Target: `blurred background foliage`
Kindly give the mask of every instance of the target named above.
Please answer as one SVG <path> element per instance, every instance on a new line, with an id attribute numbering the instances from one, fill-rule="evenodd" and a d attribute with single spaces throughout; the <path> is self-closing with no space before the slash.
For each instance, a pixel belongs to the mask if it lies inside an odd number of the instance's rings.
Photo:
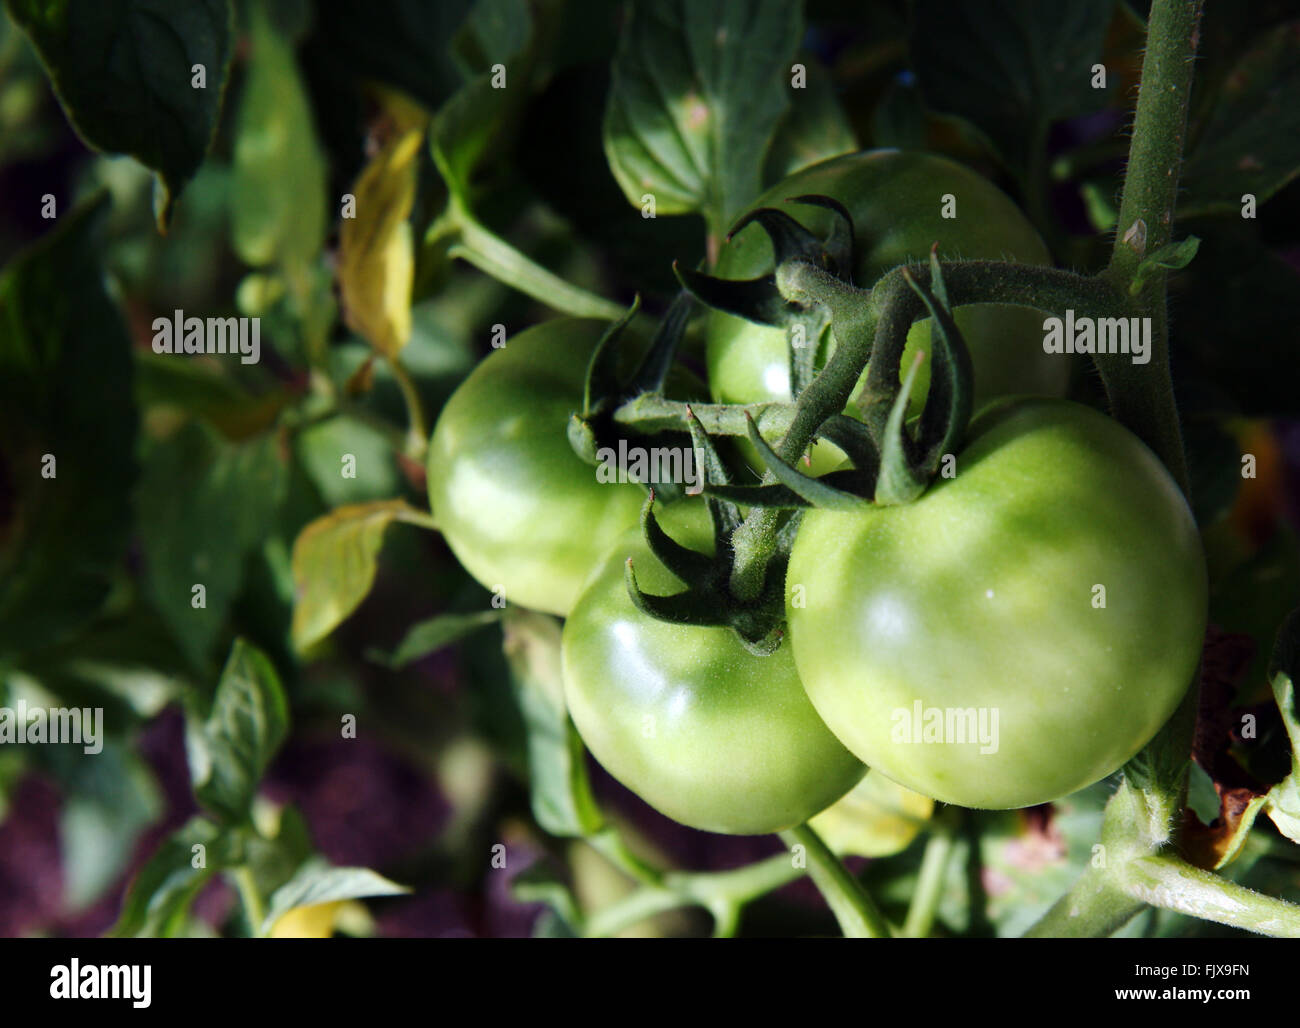
<path id="1" fill-rule="evenodd" d="M 566 932 L 635 888 L 604 843 L 538 821 L 539 737 L 565 715 L 541 704 L 528 644 L 503 654 L 503 640 L 549 631 L 521 615 L 503 620 L 418 515 L 426 506 L 420 446 L 443 400 L 489 348 L 494 324 L 512 334 L 555 313 L 481 271 L 465 224 L 480 227 L 571 284 L 625 306 L 637 292 L 660 313 L 676 289 L 671 262 L 698 263 L 727 223 L 684 188 L 679 206 L 644 219 L 609 166 L 629 142 L 605 122 L 626 10 L 604 0 L 339 0 L 207 0 L 185 5 L 179 39 L 211 60 L 202 97 L 158 36 L 137 32 L 136 109 L 112 109 L 67 71 L 99 33 L 149 24 L 159 5 L 137 0 L 85 4 L 7 0 L 0 37 L 0 701 L 104 707 L 107 742 L 94 760 L 69 747 L 0 747 L 0 933 L 518 935 Z M 1263 671 L 1273 633 L 1299 591 L 1300 420 L 1296 379 L 1264 370 L 1297 366 L 1296 296 L 1300 296 L 1300 11 L 1293 2 L 1207 5 L 1181 218 L 1203 242 L 1195 262 L 1172 279 L 1172 351 L 1202 526 L 1216 583 L 1205 719 L 1225 723 L 1247 708 L 1280 738 Z M 994 179 L 1028 209 L 1063 266 L 1101 267 L 1113 225 L 1145 13 L 1142 3 L 1079 2 L 1034 6 L 894 0 L 807 0 L 793 41 L 809 87 L 775 112 L 771 146 L 723 184 L 734 200 L 833 153 L 887 145 L 946 153 Z M 945 849 L 935 931 L 1009 935 L 1025 929 L 1089 860 L 1109 782 L 1047 807 L 1003 814 L 941 810 L 884 784 L 822 828 L 900 922 L 930 853 Z M 590 765 L 595 796 L 627 849 L 655 866 L 705 871 L 737 867 L 781 852 L 778 839 L 713 837 L 668 822 Z M 174 312 L 262 318 L 262 361 L 153 354 L 151 322 Z M 810 884 L 801 879 L 747 905 L 741 934 L 834 933 L 834 921 Z M 1261 820 L 1228 875 L 1278 896 L 1300 896 L 1296 851 Z M 294 541 L 336 511 L 322 538 L 328 593 L 307 613 Z M 643 933 L 708 933 L 709 917 L 688 908 L 618 929 Z M 1130 923 L 1125 934 L 1213 933 L 1227 930 L 1154 911 Z M 1105 63 L 1107 89 L 1065 90 L 1052 68 Z M 334 580 L 329 547 L 357 545 L 365 555 L 355 582 Z M 1206 823 L 1219 814 L 1212 767 L 1194 780 L 1193 805 Z M 1236 764 L 1265 783 L 1280 777 L 1265 748 L 1239 749 Z M 346 194 L 380 198 L 378 221 L 340 221 Z M 57 454 L 60 489 L 42 488 L 34 469 L 45 452 Z M 1261 204 L 1256 220 L 1239 217 L 1242 174 Z M 222 735 L 222 709 L 248 715 L 241 736 Z M 631 38 L 619 68 L 634 76 L 644 38 Z M 466 616 L 407 641 L 411 628 L 446 614 Z M 512 78 L 495 94 L 484 84 L 500 62 Z M 206 871 L 189 867 L 195 840 L 209 847 Z M 1259 476 L 1242 481 L 1241 454 L 1257 455 Z M 60 34 L 63 18 L 86 18 L 80 33 Z M 205 607 L 191 605 L 192 583 L 205 584 Z M 202 778 L 203 761 L 236 778 Z"/>

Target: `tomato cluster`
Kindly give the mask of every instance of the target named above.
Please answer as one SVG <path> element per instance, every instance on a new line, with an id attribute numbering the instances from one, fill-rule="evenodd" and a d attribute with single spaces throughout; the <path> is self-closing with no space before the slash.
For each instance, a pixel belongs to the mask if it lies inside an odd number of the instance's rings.
<path id="1" fill-rule="evenodd" d="M 772 654 L 758 655 L 729 628 L 659 621 L 633 602 L 625 576 L 629 560 L 644 591 L 667 596 L 687 586 L 650 551 L 638 522 L 646 493 L 637 485 L 604 483 L 572 449 L 565 430 L 582 397 L 585 367 L 602 331 L 601 323 L 561 318 L 527 330 L 490 355 L 447 402 L 432 437 L 428 477 L 431 508 L 454 554 L 479 581 L 516 603 L 564 616 L 563 667 L 569 711 L 586 745 L 607 770 L 661 811 L 687 825 L 722 833 L 763 833 L 794 826 L 827 809 L 860 782 L 867 768 L 925 797 L 970 807 L 1009 808 L 1048 801 L 1098 781 L 1136 754 L 1171 714 L 1195 672 L 1206 615 L 1206 568 L 1195 523 L 1178 487 L 1152 453 L 1117 421 L 1063 398 L 1070 369 L 1042 350 L 1041 314 L 987 305 L 960 309 L 956 318 L 973 356 L 977 401 L 986 404 L 950 467 L 913 503 L 843 512 L 813 508 L 802 513 L 785 575 L 787 635 Z M 856 229 L 854 283 L 865 287 L 899 263 L 924 259 L 937 239 L 940 257 L 1049 261 L 1041 240 L 1008 198 L 971 171 L 938 157 L 877 151 L 838 158 L 798 173 L 757 202 L 767 207 L 808 193 L 831 197 L 847 208 Z M 719 403 L 790 400 L 786 334 L 715 311 L 707 321 L 708 389 Z M 658 506 L 661 527 L 677 542 L 708 555 L 719 543 L 702 499 Z M 756 225 L 737 234 L 718 256 L 720 278 L 750 278 L 772 270 L 772 245 Z M 833 214 L 811 207 L 799 219 L 823 235 Z M 928 352 L 929 322 L 919 322 L 908 345 Z M 959 207 L 956 219 L 944 215 L 948 195 Z"/>

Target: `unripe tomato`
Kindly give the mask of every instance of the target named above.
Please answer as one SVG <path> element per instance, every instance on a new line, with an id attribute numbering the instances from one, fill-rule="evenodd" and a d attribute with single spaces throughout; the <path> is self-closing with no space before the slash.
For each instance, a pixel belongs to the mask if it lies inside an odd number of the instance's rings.
<path id="1" fill-rule="evenodd" d="M 863 762 L 910 789 L 956 805 L 1010 809 L 1049 801 L 1082 788 L 1117 770 L 1146 744 L 1176 708 L 1197 667 L 1206 620 L 1207 580 L 1203 551 L 1191 512 L 1177 486 L 1158 459 L 1129 431 L 1095 410 L 1064 400 L 1027 399 L 996 404 L 973 422 L 969 443 L 956 458 L 956 477 L 936 480 L 917 502 L 853 513 L 812 510 L 805 515 L 793 548 L 787 581 L 789 631 L 800 678 L 827 725 Z"/>
<path id="2" fill-rule="evenodd" d="M 780 208 L 825 239 L 834 216 L 824 208 L 784 203 L 788 197 L 825 194 L 846 206 L 854 222 L 856 250 L 855 285 L 868 289 L 881 275 L 901 263 L 926 260 L 935 241 L 942 259 L 996 259 L 1048 265 L 1051 256 L 1032 225 L 1004 193 L 972 170 L 941 156 L 892 150 L 878 150 L 836 157 L 795 173 L 752 204 Z M 991 398 L 1010 394 L 1063 395 L 1068 385 L 1069 361 L 1043 352 L 1042 314 L 1031 310 L 1001 305 L 973 305 L 959 308 L 955 317 L 973 357 L 976 408 Z M 710 314 L 707 333 L 708 378 L 712 395 L 717 402 L 744 403 L 791 399 L 787 332 L 716 311 Z M 759 224 L 751 224 L 722 247 L 714 274 L 725 279 L 747 279 L 771 272 L 774 258 L 770 240 Z M 913 395 L 912 410 L 919 413 L 929 382 L 929 319 L 913 325 L 900 370 L 905 373 L 918 349 L 926 354 Z M 830 444 L 820 444 L 815 452 L 815 471 L 826 471 L 843 457 Z M 946 196 L 956 217 L 943 217 Z"/>
<path id="3" fill-rule="evenodd" d="M 590 571 L 618 537 L 637 523 L 645 492 L 638 484 L 599 482 L 596 471 L 573 452 L 566 433 L 570 416 L 581 405 L 585 372 L 591 353 L 608 322 L 561 318 L 529 328 L 486 357 L 449 398 L 438 419 L 428 453 L 428 487 L 431 510 L 456 558 L 485 588 L 502 590 L 508 601 L 552 614 L 567 615 Z"/>
<path id="4" fill-rule="evenodd" d="M 860 779 L 865 769 L 832 735 L 818 717 L 799 682 L 790 648 L 784 645 L 769 657 L 749 653 L 730 630 L 661 623 L 637 610 L 625 585 L 625 561 L 631 556 L 639 585 L 646 592 L 664 595 L 681 591 L 682 583 L 652 556 L 638 529 L 614 546 L 564 626 L 562 650 L 566 700 L 577 729 L 594 756 L 612 775 L 665 815 L 694 828 L 729 834 L 762 834 L 798 825 L 839 798 Z M 665 509 L 662 521 L 671 536 L 696 549 L 711 549 L 711 525 L 702 504 L 687 501 Z"/>

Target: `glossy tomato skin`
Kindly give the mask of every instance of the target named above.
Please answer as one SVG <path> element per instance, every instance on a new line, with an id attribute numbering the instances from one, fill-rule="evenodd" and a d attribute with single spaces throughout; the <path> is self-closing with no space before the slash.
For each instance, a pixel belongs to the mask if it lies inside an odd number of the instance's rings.
<path id="1" fill-rule="evenodd" d="M 825 239 L 833 217 L 822 208 L 784 203 L 787 198 L 813 194 L 827 195 L 844 204 L 853 218 L 856 240 L 855 285 L 868 289 L 883 273 L 904 262 L 928 260 L 931 246 L 937 240 L 941 258 L 1016 260 L 1036 264 L 1050 264 L 1050 255 L 1036 231 L 1011 200 L 987 180 L 960 164 L 931 154 L 878 150 L 832 158 L 797 173 L 777 185 L 752 205 L 780 208 Z M 976 409 L 989 399 L 1014 393 L 1061 396 L 1068 386 L 1069 361 L 1043 352 L 1042 315 L 1035 311 L 1001 305 L 971 305 L 958 310 L 956 319 L 973 357 Z M 740 403 L 790 399 L 786 332 L 716 311 L 710 314 L 707 332 L 707 361 L 710 390 L 717 402 Z M 773 251 L 768 237 L 759 225 L 749 225 L 722 248 L 714 274 L 729 280 L 755 277 L 773 270 Z M 901 368 L 908 368 L 917 349 L 929 354 L 929 321 L 914 324 Z M 928 355 L 915 389 L 914 411 L 928 386 Z M 956 202 L 956 218 L 942 218 L 943 197 L 950 193 Z"/>
<path id="2" fill-rule="evenodd" d="M 654 559 L 636 530 L 615 546 L 564 625 L 562 650 L 566 701 L 582 739 L 606 770 L 663 814 L 694 828 L 728 834 L 764 834 L 799 824 L 835 801 L 856 784 L 866 770 L 830 733 L 810 704 L 799 681 L 788 645 L 766 658 L 750 654 L 728 629 L 681 626 L 654 620 L 635 609 L 625 586 L 624 560 L 632 556 L 639 585 L 648 593 L 667 594 L 681 591 L 682 583 Z M 688 502 L 664 510 L 662 522 L 670 535 L 700 550 L 711 546 L 707 515 L 700 504 Z"/>
<path id="3" fill-rule="evenodd" d="M 1050 801 L 1104 778 L 1136 753 L 1171 715 L 1192 679 L 1201 649 L 1208 600 L 1204 556 L 1192 515 L 1175 483 L 1151 451 L 1118 423 L 1084 406 L 1060 400 L 1024 399 L 995 404 L 974 422 L 953 479 L 938 479 L 917 502 L 855 514 L 813 510 L 806 515 L 793 548 L 787 583 L 803 602 L 788 604 L 789 631 L 800 676 L 817 710 L 840 739 L 868 765 L 914 791 L 969 808 L 1012 808 Z M 956 721 L 947 730 L 948 710 L 984 713 L 986 745 L 961 741 Z M 934 711 L 943 711 L 944 733 L 927 735 Z M 996 713 L 996 749 L 987 750 Z"/>
<path id="4" fill-rule="evenodd" d="M 601 483 L 595 471 L 574 453 L 566 436 L 570 416 L 581 404 L 586 364 L 608 322 L 562 318 L 530 327 L 487 356 L 451 396 L 441 412 L 431 440 L 427 464 L 430 507 L 447 542 L 462 565 L 487 589 L 502 588 L 509 602 L 562 616 L 569 612 L 591 570 L 618 537 L 637 522 L 646 491 L 634 484 Z"/>

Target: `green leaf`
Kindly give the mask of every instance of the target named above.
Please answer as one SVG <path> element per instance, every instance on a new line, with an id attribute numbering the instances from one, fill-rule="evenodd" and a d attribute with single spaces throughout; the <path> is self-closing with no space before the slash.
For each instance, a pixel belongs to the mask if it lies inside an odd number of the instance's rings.
<path id="1" fill-rule="evenodd" d="M 1178 270 L 1186 267 L 1195 256 L 1199 248 L 1200 240 L 1194 236 L 1190 236 L 1185 239 L 1167 244 L 1145 258 L 1135 271 L 1133 280 L 1129 288 L 1130 295 L 1136 296 L 1140 293 L 1147 279 L 1158 270 Z"/>
<path id="2" fill-rule="evenodd" d="M 93 3 L 74 3 L 70 0 L 5 0 L 11 15 L 27 32 L 41 56 L 70 122 L 87 144 L 104 151 L 129 154 L 158 174 L 160 188 L 154 199 L 159 229 L 165 230 L 176 198 L 203 161 L 217 124 L 231 56 L 232 16 L 228 0 L 97 0 Z M 205 67 L 206 87 L 192 86 L 196 64 Z"/>
<path id="3" fill-rule="evenodd" d="M 465 614 L 442 614 L 416 624 L 409 630 L 390 657 L 372 652 L 372 657 L 394 670 L 398 670 L 417 660 L 456 642 L 478 629 L 499 622 L 504 614 L 502 610 L 495 609 Z"/>
<path id="4" fill-rule="evenodd" d="M 181 931 L 193 899 L 215 873 L 231 866 L 240 859 L 239 837 L 207 820 L 196 817 L 167 837 L 136 876 L 129 888 L 117 921 L 106 934 L 111 937 L 173 937 Z"/>
<path id="5" fill-rule="evenodd" d="M 12 261 L 0 275 L 0 495 L 6 498 L 0 506 L 0 655 L 56 643 L 87 620 L 101 606 L 127 543 L 130 521 L 130 493 L 136 473 L 134 446 L 137 423 L 132 398 L 130 340 L 119 313 L 105 292 L 92 241 L 94 225 L 105 205 L 102 197 L 62 219 L 58 228 Z"/>
<path id="6" fill-rule="evenodd" d="M 527 730 L 532 814 L 547 833 L 562 837 L 589 836 L 604 823 L 589 787 L 582 743 L 569 718 L 563 696 L 559 621 L 548 616 L 511 607 L 506 610 L 504 647 Z"/>
<path id="7" fill-rule="evenodd" d="M 292 631 L 294 645 L 302 651 L 324 638 L 359 606 L 372 586 L 385 531 L 393 522 L 418 513 L 403 500 L 387 500 L 342 507 L 308 524 L 295 541 L 292 556 L 295 602 Z"/>
<path id="8" fill-rule="evenodd" d="M 209 714 L 201 724 L 191 722 L 186 739 L 195 796 L 201 804 L 223 820 L 235 823 L 245 820 L 262 774 L 287 734 L 289 722 L 288 704 L 275 667 L 266 655 L 243 639 L 236 640 L 221 675 Z"/>
<path id="9" fill-rule="evenodd" d="M 87 755 L 77 749 L 66 755 L 63 747 L 50 747 L 51 753 L 60 752 L 58 775 L 65 798 L 59 814 L 60 847 L 64 879 L 63 902 L 69 911 L 80 911 L 98 899 L 130 862 L 141 833 L 163 814 L 163 796 L 149 766 L 121 742 L 109 738 L 99 754 Z"/>
<path id="10" fill-rule="evenodd" d="M 274 30 L 260 1 L 250 4 L 252 53 L 238 117 L 233 157 L 232 242 L 238 256 L 253 267 L 278 263 L 298 269 L 317 259 L 326 235 L 327 167 L 315 134 L 312 111 L 291 45 Z"/>
<path id="11" fill-rule="evenodd" d="M 603 129 L 605 149 L 611 170 L 631 205 L 642 208 L 644 194 L 654 195 L 656 214 L 702 213 L 716 235 L 761 191 L 764 160 L 779 120 L 790 102 L 791 65 L 802 30 L 801 5 L 783 0 L 716 0 L 707 4 L 682 0 L 640 0 L 624 29 L 614 64 Z"/>
<path id="12" fill-rule="evenodd" d="M 276 435 L 266 435 L 245 445 L 229 445 L 200 423 L 190 422 L 168 439 L 149 446 L 138 494 L 139 526 L 145 558 L 144 584 L 156 608 L 196 668 L 207 669 L 231 603 L 242 584 L 245 555 L 264 540 L 286 489 L 287 470 Z M 202 585 L 202 606 L 195 588 Z"/>
<path id="13" fill-rule="evenodd" d="M 470 0 L 387 0 L 379 5 L 368 0 L 333 0 L 316 6 L 318 26 L 334 60 L 361 78 L 374 79 L 397 87 L 433 111 L 462 84 L 462 70 L 457 67 L 448 45 L 471 6 Z"/>
<path id="14" fill-rule="evenodd" d="M 764 186 L 772 185 L 801 169 L 838 155 L 854 152 L 860 148 L 857 138 L 839 101 L 828 73 L 815 58 L 807 54 L 800 54 L 797 59 L 806 69 L 806 86 L 791 91 L 791 105 L 781 118 L 765 162 Z"/>
<path id="15" fill-rule="evenodd" d="M 1057 0 L 1051 4 L 1032 0 L 971 0 L 958 4 L 937 0 L 917 0 L 913 10 L 910 45 L 912 61 L 925 100 L 935 111 L 963 116 L 986 133 L 1012 169 L 1023 177 L 1045 144 L 1045 133 L 1051 122 L 1102 108 L 1108 90 L 1092 88 L 1093 65 L 1101 61 L 1105 32 L 1112 16 L 1113 3 L 1095 0 Z"/>
<path id="16" fill-rule="evenodd" d="M 309 426 L 297 435 L 297 455 L 301 466 L 327 506 L 338 507 L 381 499 L 402 491 L 404 482 L 395 460 L 391 440 L 369 423 L 343 414 Z M 355 477 L 345 477 L 343 459 L 347 454 L 355 458 Z"/>
<path id="17" fill-rule="evenodd" d="M 204 419 L 231 441 L 240 441 L 265 431 L 273 424 L 289 398 L 287 392 L 278 389 L 256 395 L 245 389 L 232 378 L 199 361 L 180 358 L 173 354 L 157 354 L 149 349 L 135 349 L 133 353 L 136 380 L 135 401 L 142 407 L 170 407 Z"/>
<path id="18" fill-rule="evenodd" d="M 289 881 L 278 889 L 271 897 L 266 918 L 261 927 L 265 935 L 278 919 L 295 908 L 353 899 L 404 894 L 410 892 L 409 888 L 395 883 L 371 870 L 359 867 L 330 867 L 314 862 L 306 865 Z"/>
<path id="19" fill-rule="evenodd" d="M 1221 212 L 1241 213 L 1244 194 L 1251 194 L 1260 205 L 1300 174 L 1300 22 L 1290 22 L 1265 33 L 1227 76 L 1208 120 L 1201 128 L 1183 167 L 1178 215 L 1182 217 Z"/>
<path id="20" fill-rule="evenodd" d="M 548 905 L 550 917 L 540 921 L 539 928 L 534 929 L 534 937 L 567 938 L 580 937 L 583 918 L 578 901 L 570 887 L 559 878 L 553 869 L 544 862 L 539 861 L 518 874 L 511 880 L 511 891 L 515 900 L 521 903 L 544 903 Z"/>

